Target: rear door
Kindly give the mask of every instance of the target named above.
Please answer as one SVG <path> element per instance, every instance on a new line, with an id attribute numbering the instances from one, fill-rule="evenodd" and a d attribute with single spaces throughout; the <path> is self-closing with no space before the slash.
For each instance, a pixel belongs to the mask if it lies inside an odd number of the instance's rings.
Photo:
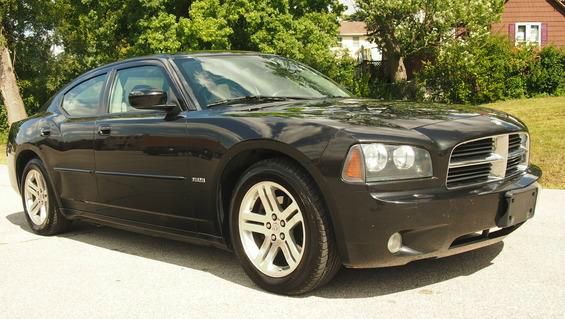
<path id="1" fill-rule="evenodd" d="M 163 111 L 139 110 L 131 107 L 128 98 L 130 91 L 142 88 L 150 88 L 162 90 L 167 93 L 168 103 L 179 103 L 179 90 L 160 61 L 148 61 L 125 64 L 115 69 L 109 92 L 107 114 L 96 120 L 95 148 L 96 170 L 99 198 L 99 213 L 116 218 L 149 224 L 194 231 L 198 220 L 192 216 L 190 195 L 187 190 L 189 172 L 187 156 L 187 124 L 183 113 L 171 116 Z"/>

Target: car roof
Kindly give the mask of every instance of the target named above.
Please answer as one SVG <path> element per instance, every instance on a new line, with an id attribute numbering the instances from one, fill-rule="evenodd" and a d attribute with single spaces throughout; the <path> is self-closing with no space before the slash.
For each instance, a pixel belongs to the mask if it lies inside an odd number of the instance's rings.
<path id="1" fill-rule="evenodd" d="M 266 56 L 271 54 L 262 53 L 250 51 L 221 50 L 220 50 L 216 51 L 192 51 L 183 53 L 169 54 L 158 54 L 135 57 L 130 58 L 110 63 L 97 67 L 82 74 L 80 77 L 100 70 L 116 66 L 124 63 L 154 59 L 163 60 L 167 59 L 188 58 L 194 57 L 215 56 L 232 56 L 253 55 L 257 56 L 262 55 Z"/>
<path id="2" fill-rule="evenodd" d="M 63 86 L 57 94 L 66 91 L 75 86 L 79 83 L 93 76 L 100 71 L 126 63 L 138 61 L 151 60 L 166 60 L 184 58 L 211 56 L 242 56 L 246 55 L 251 56 L 273 56 L 273 54 L 261 53 L 259 52 L 247 51 L 225 50 L 209 51 L 194 51 L 172 54 L 157 54 L 135 57 L 130 58 L 102 65 L 81 74 Z"/>

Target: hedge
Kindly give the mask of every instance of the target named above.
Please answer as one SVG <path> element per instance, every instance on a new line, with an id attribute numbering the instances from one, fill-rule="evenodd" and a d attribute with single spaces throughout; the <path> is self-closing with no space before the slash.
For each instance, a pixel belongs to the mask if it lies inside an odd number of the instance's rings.
<path id="1" fill-rule="evenodd" d="M 451 43 L 445 47 L 434 61 L 425 63 L 423 70 L 417 76 L 418 82 L 425 90 L 427 98 L 436 101 L 455 103 L 470 103 L 474 104 L 494 102 L 494 101 L 543 95 L 561 95 L 565 93 L 565 51 L 554 47 L 548 47 L 541 49 L 530 47 L 515 48 L 505 39 L 493 36 L 486 37 Z"/>

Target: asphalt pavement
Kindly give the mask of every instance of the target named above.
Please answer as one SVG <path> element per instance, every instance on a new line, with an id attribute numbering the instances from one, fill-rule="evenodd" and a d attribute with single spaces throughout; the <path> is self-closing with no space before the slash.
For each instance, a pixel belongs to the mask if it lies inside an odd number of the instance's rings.
<path id="1" fill-rule="evenodd" d="M 6 166 L 0 166 L 0 318 L 278 318 L 561 318 L 565 317 L 565 191 L 543 189 L 535 217 L 499 244 L 448 258 L 416 262 L 403 267 L 363 270 L 343 269 L 329 285 L 303 296 L 287 297 L 268 293 L 255 286 L 245 274 L 232 254 L 221 250 L 140 235 L 120 230 L 78 223 L 70 233 L 52 237 L 43 237 L 32 234 L 25 221 L 19 196 L 8 186 Z"/>

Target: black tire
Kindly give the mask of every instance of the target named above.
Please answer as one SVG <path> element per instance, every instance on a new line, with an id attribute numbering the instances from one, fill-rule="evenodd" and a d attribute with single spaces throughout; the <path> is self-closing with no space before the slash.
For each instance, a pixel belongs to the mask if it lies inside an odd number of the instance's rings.
<path id="1" fill-rule="evenodd" d="M 231 240 L 235 252 L 246 273 L 259 286 L 266 290 L 280 294 L 293 295 L 302 294 L 313 290 L 330 281 L 341 267 L 334 238 L 324 203 L 313 180 L 298 166 L 286 159 L 276 158 L 261 161 L 253 165 L 243 174 L 235 188 L 234 195 L 232 199 L 230 219 Z M 269 181 L 277 183 L 285 187 L 294 197 L 302 212 L 308 240 L 304 244 L 303 256 L 296 269 L 286 276 L 277 278 L 266 275 L 254 266 L 245 253 L 239 232 L 239 208 L 246 193 L 254 185 L 263 181 Z"/>
<path id="2" fill-rule="evenodd" d="M 59 209 L 58 204 L 47 173 L 42 162 L 38 159 L 33 159 L 27 163 L 27 164 L 23 171 L 21 179 L 20 191 L 24 210 L 24 214 L 29 226 L 33 232 L 40 235 L 49 236 L 56 235 L 65 232 L 69 229 L 71 222 L 62 215 Z M 43 178 L 44 178 L 48 194 L 48 206 L 47 217 L 44 222 L 40 225 L 35 224 L 31 219 L 27 210 L 24 193 L 25 181 L 28 173 L 33 170 L 39 171 Z"/>

